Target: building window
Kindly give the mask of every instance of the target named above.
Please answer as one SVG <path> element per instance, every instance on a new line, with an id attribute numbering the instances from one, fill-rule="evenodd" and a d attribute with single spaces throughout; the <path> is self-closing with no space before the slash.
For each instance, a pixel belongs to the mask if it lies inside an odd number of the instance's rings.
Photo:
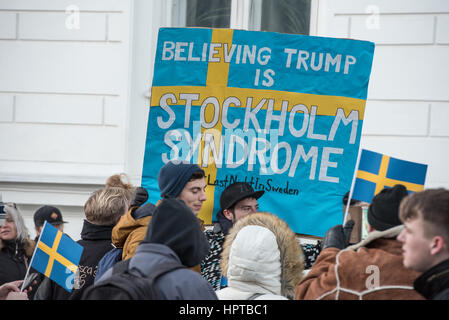
<path id="1" fill-rule="evenodd" d="M 255 31 L 265 31 L 296 34 L 309 34 L 311 4 L 311 0 L 253 0 L 251 5 L 249 29 Z"/>
<path id="2" fill-rule="evenodd" d="M 309 34 L 310 24 L 311 0 L 210 0 L 206 1 L 202 0 L 172 0 L 171 4 L 172 24 L 175 27 L 201 27 L 242 29 L 256 31 L 266 31 L 297 34 Z"/>
<path id="3" fill-rule="evenodd" d="M 223 28 L 229 28 L 230 24 L 231 0 L 210 0 L 206 1 L 202 0 L 188 0 L 186 10 L 186 27 L 200 27 Z"/>

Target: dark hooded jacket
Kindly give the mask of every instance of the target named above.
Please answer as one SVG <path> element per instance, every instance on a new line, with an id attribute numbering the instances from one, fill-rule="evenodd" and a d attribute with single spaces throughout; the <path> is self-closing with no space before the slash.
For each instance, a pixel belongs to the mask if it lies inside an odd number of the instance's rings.
<path id="1" fill-rule="evenodd" d="M 414 282 L 414 287 L 416 291 L 423 295 L 426 299 L 433 300 L 449 300 L 449 259 L 448 259 L 434 266 L 419 276 Z"/>
<path id="2" fill-rule="evenodd" d="M 22 242 L 18 240 L 0 240 L 0 285 L 8 282 L 25 279 L 24 278 L 33 253 L 35 247 L 35 243 L 31 240 L 28 239 Z"/>
<path id="3" fill-rule="evenodd" d="M 84 247 L 80 260 L 77 276 L 74 280 L 74 286 L 71 292 L 69 292 L 48 278 L 45 278 L 35 293 L 34 300 L 79 300 L 84 290 L 94 282 L 99 261 L 107 252 L 113 248 L 111 244 L 111 235 L 113 226 L 96 225 L 84 220 L 83 227 L 81 233 L 81 240 L 76 242 Z"/>
<path id="4" fill-rule="evenodd" d="M 209 245 L 194 214 L 181 200 L 171 198 L 163 199 L 154 212 L 145 238 L 138 246 L 135 254 L 128 265 L 130 269 L 136 268 L 143 274 L 149 275 L 161 264 L 176 262 L 190 268 L 200 263 L 209 252 Z M 186 268 L 181 268 L 167 273 L 158 278 L 154 285 L 160 299 L 167 300 L 217 300 L 216 294 L 208 282 L 196 272 Z M 98 284 L 112 275 L 112 268 L 99 279 Z"/>

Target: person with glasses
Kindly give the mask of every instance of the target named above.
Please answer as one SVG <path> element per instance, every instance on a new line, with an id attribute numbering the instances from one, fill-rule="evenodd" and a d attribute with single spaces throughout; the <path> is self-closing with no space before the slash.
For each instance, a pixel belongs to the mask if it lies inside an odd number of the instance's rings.
<path id="1" fill-rule="evenodd" d="M 24 279 L 35 247 L 35 242 L 30 239 L 29 231 L 26 226 L 22 215 L 15 204 L 11 203 L 3 203 L 4 219 L 0 220 L 1 227 L 0 228 L 0 286 L 5 283 Z"/>

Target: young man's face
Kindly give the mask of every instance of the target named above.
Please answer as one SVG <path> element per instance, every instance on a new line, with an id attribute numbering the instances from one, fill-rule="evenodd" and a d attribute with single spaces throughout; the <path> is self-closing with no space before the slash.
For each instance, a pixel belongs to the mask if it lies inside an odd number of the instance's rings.
<path id="1" fill-rule="evenodd" d="M 404 222 L 405 229 L 398 235 L 397 240 L 401 242 L 402 244 L 403 263 L 405 267 L 416 271 L 421 272 L 428 270 L 433 264 L 433 257 L 431 254 L 432 238 L 426 236 L 424 227 L 426 222 L 421 218 L 415 218 Z"/>
<path id="2" fill-rule="evenodd" d="M 258 212 L 258 204 L 257 199 L 253 198 L 245 198 L 235 204 L 233 212 L 230 210 L 226 210 L 228 209 L 223 210 L 223 213 L 226 218 L 234 223 L 240 219 L 248 215 L 249 214 Z"/>
<path id="3" fill-rule="evenodd" d="M 179 195 L 177 199 L 183 200 L 186 204 L 193 212 L 197 216 L 202 207 L 203 202 L 207 200 L 205 191 L 206 185 L 205 178 L 189 181 Z"/>

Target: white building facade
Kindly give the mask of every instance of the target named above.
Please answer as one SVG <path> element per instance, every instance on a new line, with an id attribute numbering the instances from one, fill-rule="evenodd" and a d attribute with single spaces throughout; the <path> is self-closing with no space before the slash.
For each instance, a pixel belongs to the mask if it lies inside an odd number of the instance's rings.
<path id="1" fill-rule="evenodd" d="M 91 192 L 102 187 L 110 175 L 123 172 L 128 174 L 133 184 L 139 185 L 142 168 L 157 31 L 160 27 L 191 26 L 197 23 L 209 23 L 214 27 L 228 27 L 238 29 L 297 32 L 313 35 L 370 40 L 376 44 L 361 142 L 361 147 L 402 159 L 428 164 L 426 187 L 449 187 L 449 170 L 445 160 L 449 155 L 449 88 L 446 76 L 449 72 L 449 0 L 424 1 L 396 0 L 333 0 L 289 1 L 238 0 L 220 1 L 182 0 L 38 0 L 0 0 L 0 192 L 3 201 L 16 203 L 24 214 L 30 231 L 34 235 L 32 216 L 37 207 L 48 204 L 59 207 L 68 223 L 64 230 L 75 240 L 80 238 L 84 204 Z M 287 20 L 285 13 L 292 11 L 294 16 Z"/>

